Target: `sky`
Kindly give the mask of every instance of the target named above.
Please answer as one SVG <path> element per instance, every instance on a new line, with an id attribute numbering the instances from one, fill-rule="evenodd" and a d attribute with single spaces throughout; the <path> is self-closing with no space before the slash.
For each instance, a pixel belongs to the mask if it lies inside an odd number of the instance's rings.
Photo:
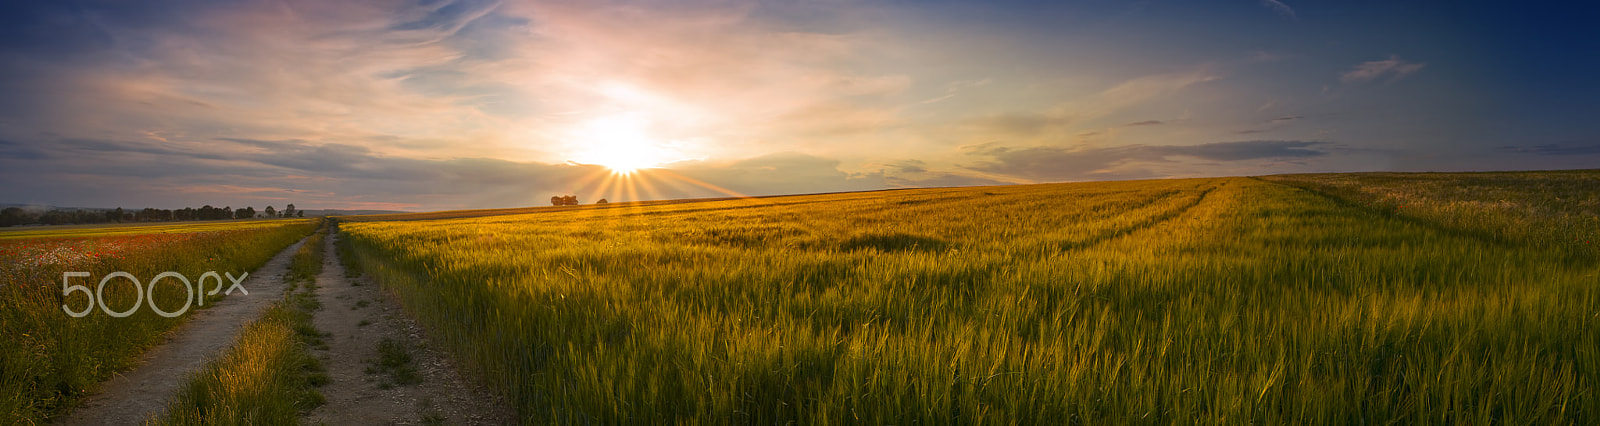
<path id="1" fill-rule="evenodd" d="M 1600 167 L 1600 33 L 1596 6 L 1519 2 L 1235 0 L 1065 1 L 493 1 L 488 0 L 11 1 L 0 7 L 0 202 L 91 207 L 280 206 L 418 211 L 547 205 L 552 195 L 575 194 L 584 202 L 954 186 L 1316 172 L 1526 170 Z"/>

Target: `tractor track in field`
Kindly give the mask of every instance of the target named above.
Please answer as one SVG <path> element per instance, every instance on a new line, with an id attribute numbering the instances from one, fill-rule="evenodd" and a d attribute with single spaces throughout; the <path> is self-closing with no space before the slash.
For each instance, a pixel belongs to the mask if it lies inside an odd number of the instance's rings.
<path id="1" fill-rule="evenodd" d="M 1310 185 L 1305 185 L 1256 177 L 1249 177 L 1249 179 L 1268 184 L 1277 185 L 1311 194 L 1340 206 L 1391 219 L 1423 228 L 1449 236 L 1470 240 L 1504 249 L 1512 248 L 1517 242 L 1485 232 L 1476 232 L 1472 230 L 1453 227 L 1424 219 L 1391 212 L 1386 212 L 1359 202 L 1341 197 Z"/>
<path id="2" fill-rule="evenodd" d="M 316 278 L 317 296 L 323 307 L 314 314 L 314 325 L 322 333 L 326 348 L 315 348 L 311 353 L 321 359 L 330 380 L 319 389 L 327 403 L 304 415 L 302 422 L 308 424 L 352 425 L 403 424 L 515 424 L 515 415 L 509 406 L 480 386 L 463 379 L 459 371 L 440 349 L 427 343 L 424 332 L 400 307 L 398 300 L 369 278 L 349 278 L 333 244 L 343 233 L 329 234 L 322 272 Z M 375 369 L 381 357 L 378 345 L 386 339 L 406 348 L 419 383 L 397 383 L 396 376 Z"/>
<path id="3" fill-rule="evenodd" d="M 1101 233 L 1083 241 L 1072 243 L 1063 243 L 1058 246 L 1057 250 L 1061 252 L 1086 249 L 1102 244 L 1152 228 L 1180 217 L 1203 203 L 1210 193 L 1221 187 L 1218 183 L 1202 189 L 1194 200 L 1171 210 L 1153 215 L 1143 220 L 1124 227 Z M 1139 208 L 1153 204 L 1160 199 L 1143 204 Z"/>
<path id="4" fill-rule="evenodd" d="M 268 306 L 283 297 L 284 277 L 294 253 L 307 241 L 303 239 L 290 245 L 250 274 L 242 284 L 249 293 L 229 295 L 207 308 L 190 311 L 187 320 L 166 335 L 162 343 L 146 351 L 132 370 L 117 374 L 102 384 L 97 392 L 55 423 L 69 425 L 114 425 L 139 424 L 160 414 L 192 372 L 198 371 L 232 345 L 244 326 L 260 317 Z"/>

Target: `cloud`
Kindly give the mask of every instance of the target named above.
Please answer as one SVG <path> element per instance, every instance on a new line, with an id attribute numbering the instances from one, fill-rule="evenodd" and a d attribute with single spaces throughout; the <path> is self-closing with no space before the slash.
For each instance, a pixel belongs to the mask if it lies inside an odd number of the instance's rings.
<path id="1" fill-rule="evenodd" d="M 0 199 L 35 200 L 37 188 L 67 188 L 51 204 L 173 207 L 199 203 L 241 206 L 292 202 L 307 208 L 369 208 L 374 207 L 426 210 L 542 205 L 551 193 L 575 193 L 585 200 L 604 198 L 619 200 L 714 197 L 733 195 L 768 195 L 881 189 L 890 185 L 881 173 L 850 173 L 839 170 L 840 160 L 792 152 L 774 154 L 728 162 L 687 161 L 668 169 L 643 170 L 635 174 L 636 183 L 650 182 L 649 188 L 628 192 L 604 167 L 565 163 L 524 162 L 478 157 L 427 159 L 383 155 L 361 146 L 296 140 L 229 139 L 183 149 L 157 149 L 141 142 L 79 139 L 36 145 L 38 156 L 0 155 L 0 180 L 42 182 L 27 188 L 15 186 L 0 189 Z M 0 153 L 25 145 L 0 141 Z M 113 188 L 117 191 L 100 191 L 92 188 Z"/>
<path id="2" fill-rule="evenodd" d="M 1321 150 L 1319 146 L 1159 149 L 1182 138 L 1229 136 L 1224 110 L 1248 112 L 1268 98 L 1299 99 L 1287 84 L 1301 64 L 1338 72 L 1346 66 L 1292 53 L 1325 46 L 1291 34 L 1241 63 L 1237 44 L 1215 43 L 1244 33 L 1207 41 L 1133 13 L 1114 21 L 1138 25 L 1106 27 L 1097 6 L 1069 14 L 1069 25 L 1027 26 L 1010 11 L 908 6 L 893 2 L 814 2 L 574 0 L 166 1 L 21 2 L 0 16 L 0 130 L 3 198 L 76 197 L 76 204 L 103 204 L 91 197 L 170 204 L 185 194 L 256 200 L 297 196 L 323 203 L 399 203 L 423 209 L 525 205 L 550 191 L 577 191 L 597 167 L 567 164 L 608 141 L 575 131 L 619 117 L 642 117 L 636 142 L 671 147 L 676 173 L 740 193 L 811 192 L 893 186 L 980 184 L 1023 180 L 1015 176 L 1162 176 L 1169 164 L 1245 157 L 1277 147 L 1283 159 Z M 953 147 L 998 139 L 1018 147 L 1080 141 L 1123 143 L 1136 132 L 1143 147 L 1031 151 L 1021 147 L 969 155 Z M 1352 82 L 1404 79 L 1422 66 L 1390 57 Z M 1260 120 L 1307 106 L 1263 106 Z M 1261 3 L 1292 18 L 1296 11 L 1278 0 Z M 1249 65 L 1294 54 L 1296 64 Z M 688 186 L 671 194 L 716 195 Z M 928 163 L 901 161 L 909 152 Z M 1333 54 L 1367 46 L 1342 45 Z"/>
<path id="3" fill-rule="evenodd" d="M 1426 63 L 1412 63 L 1403 61 L 1398 55 L 1391 54 L 1388 59 L 1377 61 L 1370 61 L 1359 64 L 1353 69 L 1342 74 L 1340 78 L 1341 82 L 1348 85 L 1363 84 L 1388 76 L 1387 82 L 1397 81 L 1418 71 L 1424 67 Z"/>
<path id="4" fill-rule="evenodd" d="M 967 154 L 986 159 L 966 168 L 984 172 L 1043 180 L 1132 179 L 1160 176 L 1156 172 L 1135 163 L 1162 163 L 1175 161 L 1169 157 L 1189 157 L 1214 161 L 1237 161 L 1261 159 L 1303 158 L 1327 155 L 1323 152 L 1309 148 L 1327 143 L 1315 141 L 1260 140 L 1255 141 L 1221 142 L 1182 146 L 1174 145 L 1153 146 L 1137 145 L 1105 148 L 1077 147 L 1073 148 L 1045 146 L 1018 149 L 991 144 L 969 147 Z"/>
<path id="5" fill-rule="evenodd" d="M 1297 120 L 1304 118 L 1303 116 L 1293 115 L 1283 116 L 1277 117 L 1267 120 L 1268 123 L 1278 123 Z"/>
<path id="6" fill-rule="evenodd" d="M 890 165 L 890 167 L 897 169 L 898 172 L 903 173 L 921 173 L 927 171 L 925 162 L 920 160 L 912 159 L 908 159 Z"/>
<path id="7" fill-rule="evenodd" d="M 915 159 L 908 159 L 889 164 L 884 177 L 886 184 L 897 187 L 940 187 L 994 185 L 1002 185 L 1015 183 L 984 176 L 980 176 L 969 170 L 931 170 L 927 162 Z"/>
<path id="8" fill-rule="evenodd" d="M 1296 19 L 1297 17 L 1296 13 L 1292 8 L 1278 0 L 1260 0 L 1261 5 L 1270 9 L 1282 16 L 1292 19 Z"/>
<path id="9" fill-rule="evenodd" d="M 1165 146 L 1148 148 L 1167 155 L 1185 155 L 1209 160 L 1226 161 L 1234 161 L 1269 158 L 1296 158 L 1322 156 L 1325 152 L 1306 148 L 1326 144 L 1326 142 L 1281 140 L 1258 140 L 1256 141 L 1220 142 L 1186 146 Z"/>
<path id="10" fill-rule="evenodd" d="M 755 3 L 594 1 L 500 2 L 472 0 L 414 2 L 178 2 L 143 5 L 92 0 L 74 5 L 30 4 L 0 18 L 0 111 L 0 154 L 9 182 L 21 182 L 23 167 L 53 176 L 73 175 L 75 189 L 33 183 L 4 191 L 5 198 L 99 195 L 117 199 L 143 193 L 154 203 L 206 182 L 253 188 L 283 188 L 283 196 L 328 185 L 324 193 L 382 203 L 383 197 L 423 208 L 524 205 L 509 193 L 568 189 L 593 167 L 563 164 L 594 142 L 572 137 L 569 130 L 601 118 L 627 114 L 647 117 L 650 137 L 704 161 L 675 164 L 689 175 L 738 181 L 706 181 L 748 193 L 811 192 L 886 186 L 881 176 L 839 171 L 840 163 L 766 154 L 803 149 L 819 155 L 862 148 L 860 139 L 902 124 L 898 99 L 917 83 L 911 76 L 883 71 L 870 61 L 884 48 L 881 31 L 841 19 L 814 31 L 761 10 Z M 980 79 L 947 83 L 949 93 L 989 84 Z M 107 185 L 127 187 L 121 193 L 90 190 Z M 816 8 L 840 16 L 864 16 Z"/>
<path id="11" fill-rule="evenodd" d="M 1217 80 L 1222 77 L 1211 71 L 1210 66 L 1197 66 L 1183 71 L 1143 76 L 1123 81 L 1111 87 L 1078 100 L 1058 104 L 1042 111 L 1031 111 L 996 113 L 967 117 L 960 122 L 963 126 L 983 132 L 991 132 L 1003 136 L 1027 137 L 1040 135 L 1064 129 L 1073 124 L 1102 118 L 1125 109 L 1145 104 L 1153 100 L 1162 98 L 1196 84 Z M 1133 126 L 1161 124 L 1151 120 L 1127 124 Z"/>
<path id="12" fill-rule="evenodd" d="M 727 163 L 689 162 L 660 171 L 664 174 L 676 174 L 699 182 L 712 183 L 739 195 L 766 195 L 853 191 L 885 188 L 886 184 L 882 173 L 850 173 L 839 170 L 840 160 L 793 152 L 781 152 Z M 664 179 L 665 183 L 684 191 L 693 191 L 693 185 Z"/>
<path id="13" fill-rule="evenodd" d="M 1218 80 L 1222 77 L 1213 71 L 1210 66 L 1198 66 L 1191 69 L 1183 71 L 1145 76 L 1129 80 L 1112 87 L 1096 95 L 1083 109 L 1079 114 L 1088 117 L 1098 117 L 1160 97 L 1164 96 L 1196 84 Z"/>
<path id="14" fill-rule="evenodd" d="M 978 176 L 947 172 L 928 172 L 914 175 L 887 176 L 886 180 L 888 184 L 899 187 L 917 187 L 921 188 L 938 187 L 979 186 L 1008 185 L 1014 183 Z"/>
<path id="15" fill-rule="evenodd" d="M 1042 113 L 1016 112 L 984 115 L 965 119 L 961 124 L 983 131 L 1005 135 L 1026 136 L 1031 136 L 1065 127 L 1073 122 L 1071 118 L 1059 113 Z"/>
<path id="16" fill-rule="evenodd" d="M 190 141 L 224 137 L 319 140 L 367 147 L 379 153 L 412 156 L 488 156 L 523 160 L 581 153 L 584 142 L 567 137 L 566 131 L 605 114 L 637 113 L 653 117 L 652 134 L 666 141 L 698 140 L 710 150 L 728 146 L 727 159 L 760 154 L 740 149 L 752 139 L 840 137 L 899 122 L 891 100 L 915 84 L 911 76 L 875 71 L 861 64 L 877 41 L 872 33 L 848 25 L 820 33 L 782 24 L 781 18 L 760 14 L 756 4 L 707 1 L 665 4 L 625 1 L 569 2 L 505 2 L 458 0 L 399 4 L 380 2 L 252 2 L 136 7 L 91 1 L 81 7 L 28 7 L 0 30 L 0 87 L 0 112 L 31 128 L 0 136 L 64 130 L 76 136 L 188 133 Z M 395 136 L 414 143 L 403 147 L 377 140 Z M 951 90 L 974 86 L 978 82 L 957 82 Z"/>
<path id="17" fill-rule="evenodd" d="M 28 146 L 6 140 L 0 140 L 0 159 L 12 159 L 29 161 L 46 159 L 50 157 L 43 152 Z"/>
<path id="18" fill-rule="evenodd" d="M 988 78 L 974 80 L 963 80 L 950 82 L 945 85 L 945 94 L 937 97 L 924 100 L 919 103 L 923 104 L 930 104 L 935 103 L 955 97 L 959 92 L 963 90 L 985 86 L 993 81 Z"/>
<path id="19" fill-rule="evenodd" d="M 1563 143 L 1547 144 L 1531 146 L 1505 146 L 1497 147 L 1497 151 L 1503 152 L 1542 155 L 1549 156 L 1579 156 L 1600 154 L 1600 143 L 1570 143 Z"/>

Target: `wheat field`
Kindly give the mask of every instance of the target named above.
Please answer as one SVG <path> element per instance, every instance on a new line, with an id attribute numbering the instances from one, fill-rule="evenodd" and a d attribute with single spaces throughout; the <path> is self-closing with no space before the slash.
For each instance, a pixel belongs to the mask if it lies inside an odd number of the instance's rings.
<path id="1" fill-rule="evenodd" d="M 1574 261 L 1585 249 L 1540 243 L 1547 231 L 1507 231 L 1504 227 L 1555 223 L 1516 217 L 1445 221 L 1452 213 L 1418 180 L 1395 179 L 1387 183 L 1417 199 L 1409 211 L 1372 205 L 1344 184 L 1299 177 L 1138 181 L 909 190 L 580 209 L 456 219 L 342 223 L 347 254 L 400 299 L 450 354 L 515 405 L 527 423 L 840 424 L 1007 424 L 1204 423 L 1584 424 L 1600 421 L 1600 299 L 1594 262 Z M 1583 206 L 1561 210 L 1585 221 Z"/>

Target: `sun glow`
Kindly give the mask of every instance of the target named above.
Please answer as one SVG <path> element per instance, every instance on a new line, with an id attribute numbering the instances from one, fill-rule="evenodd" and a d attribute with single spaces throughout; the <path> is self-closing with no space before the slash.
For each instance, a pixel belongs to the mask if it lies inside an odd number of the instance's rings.
<path id="1" fill-rule="evenodd" d="M 643 116 L 636 114 L 618 114 L 599 117 L 582 124 L 573 135 L 574 141 L 581 146 L 572 160 L 580 163 L 601 165 L 619 174 L 628 174 L 641 169 L 654 167 L 672 161 L 673 152 L 665 147 L 663 142 L 651 137 L 648 131 L 649 121 Z"/>

